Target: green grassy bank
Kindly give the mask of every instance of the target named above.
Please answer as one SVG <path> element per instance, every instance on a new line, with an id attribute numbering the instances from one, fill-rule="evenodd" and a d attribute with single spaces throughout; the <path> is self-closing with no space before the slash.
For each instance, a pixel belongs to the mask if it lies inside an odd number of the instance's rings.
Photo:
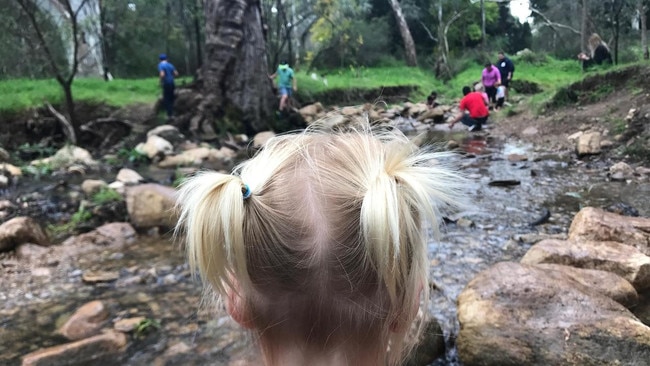
<path id="1" fill-rule="evenodd" d="M 384 86 L 394 86 L 413 85 L 418 86 L 418 91 L 410 96 L 415 100 L 424 100 L 431 90 L 437 91 L 443 101 L 449 101 L 461 96 L 461 87 L 480 80 L 482 65 L 472 64 L 469 68 L 460 73 L 453 79 L 447 83 L 437 80 L 432 71 L 426 68 L 412 68 L 401 66 L 370 68 L 351 68 L 324 71 L 318 70 L 308 73 L 300 71 L 296 73 L 300 93 L 309 93 L 313 95 L 329 90 L 356 88 L 378 88 Z M 114 106 L 123 106 L 128 104 L 153 102 L 161 95 L 157 78 L 146 79 L 117 79 L 109 83 L 99 79 L 76 79 L 73 85 L 73 93 L 76 100 L 80 101 L 101 102 Z M 557 88 L 565 86 L 584 77 L 578 62 L 572 60 L 562 61 L 549 58 L 542 62 L 530 63 L 515 58 L 516 69 L 515 78 L 537 83 L 545 91 L 532 100 L 547 100 Z M 17 79 L 0 81 L 0 111 L 19 111 L 27 108 L 41 105 L 45 101 L 55 104 L 63 102 L 63 94 L 56 80 L 37 80 Z M 179 81 L 180 85 L 191 80 L 189 78 Z"/>

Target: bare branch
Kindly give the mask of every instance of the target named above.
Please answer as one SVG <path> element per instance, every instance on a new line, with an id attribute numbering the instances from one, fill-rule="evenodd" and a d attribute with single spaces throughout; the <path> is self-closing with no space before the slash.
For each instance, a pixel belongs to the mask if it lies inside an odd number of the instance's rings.
<path id="1" fill-rule="evenodd" d="M 428 35 L 431 40 L 435 42 L 438 42 L 437 38 L 434 36 L 433 35 L 426 25 L 420 20 L 418 20 L 419 24 L 421 25 Z"/>
<path id="2" fill-rule="evenodd" d="M 560 28 L 569 30 L 575 34 L 580 35 L 581 35 L 581 32 L 570 26 L 564 24 L 552 22 L 548 17 L 536 9 L 534 8 L 530 8 L 532 12 L 539 15 L 547 26 L 548 26 L 557 32 L 558 31 L 554 28 Z"/>
<path id="3" fill-rule="evenodd" d="M 45 104 L 48 109 L 54 116 L 63 126 L 63 131 L 67 138 L 72 144 L 76 145 L 77 141 L 73 126 L 67 118 L 56 110 L 49 102 L 45 102 Z"/>

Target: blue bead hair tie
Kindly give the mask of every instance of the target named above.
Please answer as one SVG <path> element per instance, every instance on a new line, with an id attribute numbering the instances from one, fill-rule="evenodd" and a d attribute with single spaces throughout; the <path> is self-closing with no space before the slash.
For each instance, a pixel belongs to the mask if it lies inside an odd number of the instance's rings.
<path id="1" fill-rule="evenodd" d="M 249 198 L 252 194 L 252 193 L 249 186 L 246 184 L 244 184 L 244 188 L 242 189 L 243 199 L 245 200 Z"/>

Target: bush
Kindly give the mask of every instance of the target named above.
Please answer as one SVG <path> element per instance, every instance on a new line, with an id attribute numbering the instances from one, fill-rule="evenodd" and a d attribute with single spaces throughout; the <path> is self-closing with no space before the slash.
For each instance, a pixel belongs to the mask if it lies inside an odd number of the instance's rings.
<path id="1" fill-rule="evenodd" d="M 528 49 L 526 49 L 517 53 L 517 55 L 513 58 L 518 62 L 523 63 L 527 63 L 533 65 L 544 65 L 549 62 L 548 57 L 545 53 L 537 53 L 532 51 Z"/>

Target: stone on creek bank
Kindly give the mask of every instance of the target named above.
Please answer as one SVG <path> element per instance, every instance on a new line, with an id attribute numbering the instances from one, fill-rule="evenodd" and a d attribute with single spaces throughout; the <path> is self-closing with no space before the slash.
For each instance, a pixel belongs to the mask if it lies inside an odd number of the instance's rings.
<path id="1" fill-rule="evenodd" d="M 50 244 L 48 237 L 42 227 L 34 220 L 28 217 L 16 217 L 0 225 L 0 252 L 11 250 L 20 245 L 28 243 L 42 245 L 46 246 Z"/>
<path id="2" fill-rule="evenodd" d="M 445 355 L 445 341 L 443 332 L 441 327 L 435 319 L 430 319 L 425 325 L 419 342 L 413 350 L 405 365 L 406 366 L 417 366 L 428 365 Z"/>
<path id="3" fill-rule="evenodd" d="M 650 258 L 631 246 L 615 242 L 577 241 L 544 240 L 534 245 L 520 261 L 524 264 L 531 264 L 550 263 L 567 265 L 587 269 L 595 269 L 614 273 L 626 279 L 639 291 L 650 289 Z"/>
<path id="4" fill-rule="evenodd" d="M 55 170 L 72 166 L 76 164 L 82 164 L 86 166 L 93 167 L 97 166 L 98 164 L 87 150 L 73 145 L 69 145 L 62 148 L 58 151 L 53 156 L 43 159 L 32 161 L 30 165 L 48 165 Z"/>
<path id="5" fill-rule="evenodd" d="M 100 301 L 92 301 L 80 307 L 61 327 L 58 332 L 66 338 L 74 341 L 84 339 L 99 333 L 109 314 L 104 304 Z"/>
<path id="6" fill-rule="evenodd" d="M 650 218 L 630 217 L 608 212 L 598 208 L 586 207 L 581 210 L 574 218 L 569 230 L 569 239 L 576 241 L 581 240 L 604 241 L 617 241 L 635 247 L 645 254 L 650 256 Z"/>
<path id="7" fill-rule="evenodd" d="M 159 158 L 172 154 L 174 149 L 173 145 L 168 141 L 161 137 L 156 135 L 152 135 L 147 138 L 146 143 L 141 143 L 136 146 L 135 149 L 138 153 L 145 155 L 150 159 Z"/>
<path id="8" fill-rule="evenodd" d="M 600 132 L 592 132 L 583 134 L 578 137 L 577 152 L 579 156 L 599 154 L 601 151 L 601 136 Z"/>
<path id="9" fill-rule="evenodd" d="M 650 357 L 650 328 L 644 325 L 622 305 L 607 296 L 610 290 L 606 288 L 609 284 L 601 283 L 592 284 L 593 280 L 588 279 L 593 273 L 577 281 L 563 271 L 551 270 L 547 268 L 509 262 L 502 262 L 480 273 L 469 283 L 458 298 L 458 316 L 460 323 L 460 333 L 457 341 L 460 359 L 465 366 L 480 365 L 500 366 L 513 365 L 608 365 L 621 364 L 621 360 L 629 360 L 631 364 L 641 364 Z"/>
<path id="10" fill-rule="evenodd" d="M 149 228 L 156 227 L 173 228 L 178 219 L 178 214 L 174 208 L 176 200 L 176 191 L 172 188 L 156 184 L 143 184 L 138 186 L 128 187 L 126 197 L 127 208 L 131 222 L 136 228 Z"/>
<path id="11" fill-rule="evenodd" d="M 121 168 L 116 177 L 116 181 L 123 183 L 126 185 L 135 185 L 140 183 L 144 181 L 144 178 L 140 174 L 135 171 L 131 169 L 125 168 Z"/>
<path id="12" fill-rule="evenodd" d="M 102 334 L 71 343 L 61 345 L 43 349 L 29 354 L 23 357 L 22 366 L 56 366 L 113 364 L 114 365 L 118 364 L 119 357 L 125 351 L 127 343 L 127 338 L 123 333 L 112 331 L 108 331 Z"/>

